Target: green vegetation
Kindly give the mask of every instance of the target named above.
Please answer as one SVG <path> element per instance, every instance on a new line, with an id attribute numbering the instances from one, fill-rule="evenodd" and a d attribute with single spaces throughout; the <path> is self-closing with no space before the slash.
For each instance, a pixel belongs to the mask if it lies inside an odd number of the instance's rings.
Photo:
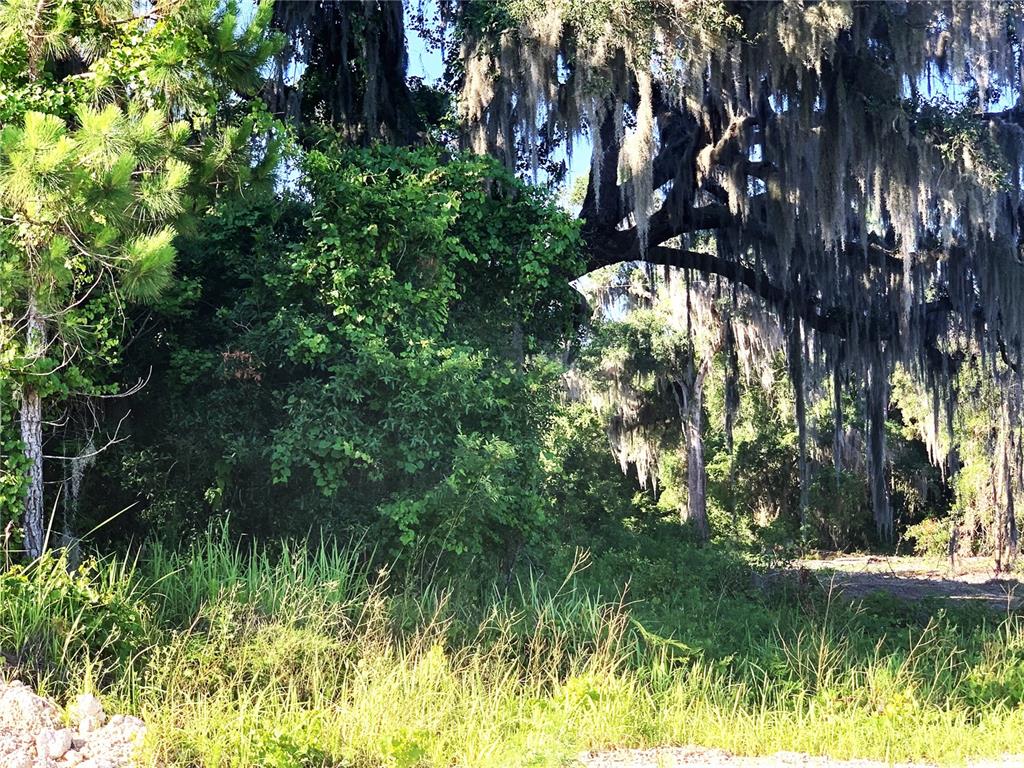
<path id="1" fill-rule="evenodd" d="M 730 3 L 710 0 L 520 0 L 445 2 L 0 0 L 0 676 L 17 675 L 59 698 L 87 688 L 148 723 L 147 765 L 406 768 L 570 765 L 581 749 L 694 742 L 754 754 L 788 749 L 846 757 L 955 762 L 1016 751 L 1024 716 L 1024 624 L 1019 613 L 873 595 L 856 603 L 820 585 L 799 560 L 820 550 L 992 557 L 996 574 L 1014 573 L 1019 540 L 1015 510 L 1024 496 L 1023 119 L 1024 82 L 1019 3 Z M 433 71 L 410 77 L 406 65 L 426 47 Z M 591 153 L 585 175 L 572 152 Z"/>
<path id="2" fill-rule="evenodd" d="M 180 552 L 153 545 L 132 563 L 108 557 L 69 573 L 51 558 L 0 576 L 0 639 L 31 651 L 36 683 L 52 693 L 95 687 L 118 710 L 139 713 L 150 725 L 149 756 L 164 765 L 297 766 L 561 765 L 581 750 L 612 745 L 700 743 L 757 755 L 783 749 L 894 760 L 960 761 L 1012 751 L 1024 717 L 1024 628 L 1017 617 L 906 607 L 881 599 L 856 607 L 783 580 L 769 595 L 753 587 L 749 569 L 725 551 L 681 547 L 670 530 L 658 530 L 609 547 L 590 560 L 564 563 L 565 578 L 527 574 L 500 586 L 436 581 L 413 586 L 365 559 L 365 550 L 323 542 L 241 547 L 219 531 Z M 614 581 L 627 565 L 633 576 L 627 591 Z"/>

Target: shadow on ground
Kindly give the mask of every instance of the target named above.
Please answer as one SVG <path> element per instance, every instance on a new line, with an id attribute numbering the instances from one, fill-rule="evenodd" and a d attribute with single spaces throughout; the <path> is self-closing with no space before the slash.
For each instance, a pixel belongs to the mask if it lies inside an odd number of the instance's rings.
<path id="1" fill-rule="evenodd" d="M 882 591 L 907 602 L 917 602 L 927 599 L 943 599 L 958 603 L 982 605 L 1001 611 L 1016 610 L 1024 604 L 1024 584 L 1016 578 L 1004 576 L 993 579 L 990 562 L 968 562 L 957 572 L 927 564 L 916 558 L 883 558 L 865 556 L 828 558 L 801 561 L 796 576 L 811 574 L 825 590 L 832 590 L 850 598 L 862 598 Z"/>

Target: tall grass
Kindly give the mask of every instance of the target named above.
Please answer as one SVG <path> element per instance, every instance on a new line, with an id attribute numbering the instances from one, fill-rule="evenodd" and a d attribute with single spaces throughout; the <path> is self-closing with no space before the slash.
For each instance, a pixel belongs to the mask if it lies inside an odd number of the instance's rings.
<path id="1" fill-rule="evenodd" d="M 197 616 L 204 607 L 225 603 L 244 605 L 280 620 L 287 619 L 294 621 L 322 612 L 330 612 L 364 598 L 369 585 L 369 576 L 358 546 L 344 548 L 322 541 L 318 544 L 279 541 L 270 547 L 251 542 L 232 542 L 226 528 L 210 531 L 184 550 L 171 550 L 158 541 L 147 548 L 147 555 L 142 564 L 143 575 L 157 594 L 158 618 L 165 623 L 181 622 Z"/>
<path id="2" fill-rule="evenodd" d="M 852 609 L 829 598 L 766 603 L 751 595 L 698 585 L 659 614 L 676 616 L 671 632 L 647 617 L 645 603 L 584 586 L 590 577 L 580 560 L 554 583 L 532 576 L 484 591 L 443 583 L 413 590 L 370 568 L 358 548 L 319 544 L 239 545 L 218 531 L 180 552 L 153 545 L 139 561 L 101 560 L 69 576 L 62 562 L 50 559 L 0 577 L 0 649 L 19 649 L 23 671 L 53 690 L 95 685 L 113 707 L 140 714 L 150 725 L 145 762 L 158 766 L 331 766 L 366 767 L 567 765 L 584 749 L 691 742 L 752 754 L 791 750 L 847 757 L 954 762 L 1015 751 L 1024 722 L 1024 628 L 1017 618 L 956 620 L 942 614 L 914 625 L 892 607 Z M 742 650 L 714 653 L 716 646 Z"/>
<path id="3" fill-rule="evenodd" d="M 136 577 L 134 560 L 110 557 L 101 561 L 92 561 L 72 571 L 64 556 L 47 556 L 24 566 L 15 566 L 0 574 L 0 672 L 15 670 L 30 674 L 40 688 L 60 689 L 73 682 L 80 685 L 100 661 L 108 674 L 124 674 L 134 662 L 134 655 L 154 639 L 144 583 Z"/>

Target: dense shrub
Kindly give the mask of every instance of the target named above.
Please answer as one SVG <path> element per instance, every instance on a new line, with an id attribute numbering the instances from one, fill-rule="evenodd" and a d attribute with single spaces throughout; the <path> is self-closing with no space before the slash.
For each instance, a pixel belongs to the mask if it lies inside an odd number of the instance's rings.
<path id="1" fill-rule="evenodd" d="M 538 190 L 523 185 L 487 158 L 442 156 L 437 150 L 348 149 L 327 140 L 303 158 L 302 195 L 225 203 L 207 218 L 194 239 L 182 242 L 180 280 L 149 320 L 159 331 L 142 335 L 130 354 L 130 371 L 155 372 L 123 425 L 134 436 L 130 444 L 101 458 L 85 505 L 100 519 L 142 498 L 131 514 L 136 526 L 161 532 L 202 530 L 211 517 L 230 517 L 237 529 L 265 535 L 303 534 L 311 529 L 370 536 L 389 557 L 403 553 L 403 562 L 438 563 L 459 560 L 505 567 L 546 528 L 551 508 L 543 497 L 541 456 L 547 428 L 557 407 L 557 370 L 540 354 L 554 349 L 570 334 L 577 298 L 567 279 L 576 267 L 577 226 Z"/>
<path id="2" fill-rule="evenodd" d="M 929 518 L 907 528 L 906 537 L 914 542 L 914 552 L 918 555 L 937 559 L 946 557 L 949 551 L 950 531 L 950 526 L 948 521 Z"/>

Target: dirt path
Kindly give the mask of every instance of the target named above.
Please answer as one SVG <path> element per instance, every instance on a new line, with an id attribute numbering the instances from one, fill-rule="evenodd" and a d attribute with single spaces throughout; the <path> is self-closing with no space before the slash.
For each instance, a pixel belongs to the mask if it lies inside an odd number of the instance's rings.
<path id="1" fill-rule="evenodd" d="M 886 592 L 911 603 L 927 598 L 940 598 L 952 601 L 982 604 L 1001 611 L 1020 608 L 1024 602 L 1024 584 L 1014 575 L 1001 574 L 998 578 L 993 572 L 991 559 L 977 558 L 959 560 L 955 572 L 946 564 L 941 564 L 914 557 L 836 556 L 801 561 L 797 565 L 814 573 L 824 589 L 836 589 L 849 597 L 860 598 L 879 591 Z"/>
<path id="2" fill-rule="evenodd" d="M 696 766 L 708 768 L 921 768 L 931 768 L 921 764 L 894 764 L 863 760 L 844 761 L 795 753 L 782 753 L 761 757 L 739 757 L 722 750 L 693 747 L 676 747 L 639 750 L 620 750 L 582 755 L 580 759 L 585 768 L 676 768 L 680 766 Z M 1024 756 L 1008 756 L 1002 759 L 991 761 L 971 761 L 970 768 L 1024 768 Z"/>

